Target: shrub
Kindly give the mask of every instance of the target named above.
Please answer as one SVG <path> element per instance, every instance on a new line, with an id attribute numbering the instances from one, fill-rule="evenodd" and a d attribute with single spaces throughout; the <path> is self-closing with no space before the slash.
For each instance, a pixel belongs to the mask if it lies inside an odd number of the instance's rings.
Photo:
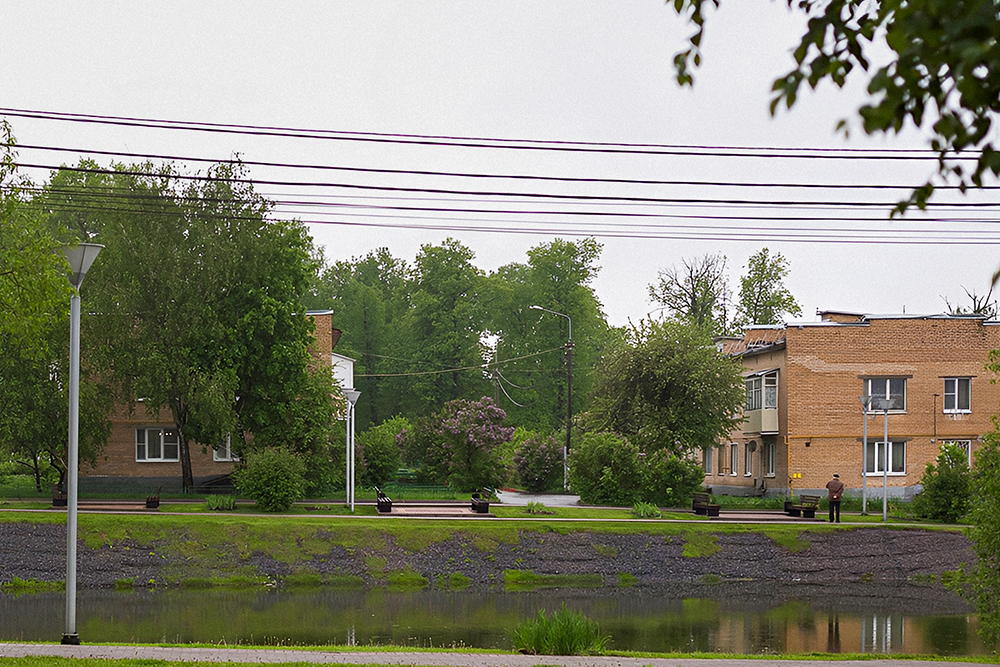
<path id="1" fill-rule="evenodd" d="M 556 612 L 549 618 L 544 610 L 539 611 L 538 617 L 523 622 L 516 627 L 513 636 L 515 647 L 519 652 L 543 655 L 591 655 L 603 652 L 606 648 L 610 638 L 600 634 L 600 629 L 597 623 L 579 612 L 568 611 L 564 602 L 561 610 Z"/>
<path id="2" fill-rule="evenodd" d="M 580 495 L 582 502 L 593 505 L 630 506 L 641 499 L 642 483 L 642 472 L 638 448 L 627 441 L 609 433 L 584 433 L 579 442 L 571 449 L 570 476 L 572 489 Z"/>
<path id="3" fill-rule="evenodd" d="M 397 439 L 397 435 L 411 426 L 405 418 L 397 416 L 367 430 L 357 436 L 358 459 L 361 463 L 360 470 L 360 483 L 367 487 L 382 487 L 393 479 L 402 462 L 402 457 Z"/>
<path id="4" fill-rule="evenodd" d="M 633 505 L 631 512 L 633 515 L 639 518 L 660 518 L 662 514 L 657 506 L 653 504 L 645 502 L 638 502 Z"/>
<path id="5" fill-rule="evenodd" d="M 642 493 L 642 501 L 661 507 L 681 507 L 690 502 L 692 494 L 700 488 L 704 481 L 704 470 L 699 463 L 691 459 L 681 457 L 663 450 L 652 453 L 645 457 L 644 468 L 644 487 Z"/>
<path id="6" fill-rule="evenodd" d="M 503 425 L 507 414 L 486 396 L 477 401 L 459 399 L 447 402 L 441 410 L 428 417 L 420 419 L 412 428 L 402 432 L 399 438 L 408 462 L 422 465 L 425 473 L 435 482 L 447 484 L 457 491 L 471 491 L 485 487 L 495 488 L 505 482 L 506 476 L 500 457 L 500 447 L 511 439 L 514 429 Z"/>
<path id="7" fill-rule="evenodd" d="M 536 434 L 528 437 L 519 445 L 513 458 L 516 472 L 520 481 L 528 491 L 539 492 L 551 489 L 562 476 L 563 460 L 562 448 L 552 436 L 548 437 Z"/>
<path id="8" fill-rule="evenodd" d="M 241 494 L 253 499 L 261 510 L 268 512 L 276 512 L 287 511 L 295 501 L 303 497 L 306 489 L 306 467 L 303 461 L 294 453 L 282 448 L 267 448 L 246 455 L 243 463 L 233 474 L 234 483 Z"/>
<path id="9" fill-rule="evenodd" d="M 914 499 L 913 509 L 917 516 L 952 523 L 956 522 L 968 513 L 971 500 L 971 475 L 965 450 L 955 443 L 944 443 L 935 463 L 928 463 L 921 481 L 924 490 Z"/>
<path id="10" fill-rule="evenodd" d="M 206 500 L 207 508 L 211 511 L 231 511 L 235 509 L 236 501 L 235 496 L 229 495 L 207 495 Z"/>

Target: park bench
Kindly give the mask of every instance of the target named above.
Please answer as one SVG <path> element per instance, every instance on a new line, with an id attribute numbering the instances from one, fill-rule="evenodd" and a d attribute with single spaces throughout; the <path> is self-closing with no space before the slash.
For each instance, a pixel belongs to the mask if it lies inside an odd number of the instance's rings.
<path id="1" fill-rule="evenodd" d="M 392 500 L 377 487 L 375 487 L 377 496 L 376 501 L 377 513 L 391 513 L 392 509 Z"/>
<path id="2" fill-rule="evenodd" d="M 489 496 L 490 494 L 488 490 L 485 490 L 485 498 L 478 492 L 473 492 L 471 499 L 471 508 L 474 513 L 485 514 L 489 513 Z"/>
<path id="3" fill-rule="evenodd" d="M 52 507 L 67 507 L 68 502 L 67 497 L 67 492 L 57 484 L 52 484 Z"/>
<path id="4" fill-rule="evenodd" d="M 815 512 L 819 507 L 820 497 L 813 495 L 801 495 L 798 502 L 793 502 L 786 505 L 786 510 L 789 515 L 794 517 L 815 518 Z"/>
<path id="5" fill-rule="evenodd" d="M 147 495 L 145 502 L 145 507 L 148 509 L 155 509 L 159 508 L 160 504 L 160 493 L 162 489 L 162 486 L 158 488 L 156 493 L 154 494 Z"/>
<path id="6" fill-rule="evenodd" d="M 692 508 L 695 514 L 712 517 L 719 517 L 720 505 L 711 503 L 711 497 L 709 493 L 699 492 L 695 492 L 693 495 Z"/>

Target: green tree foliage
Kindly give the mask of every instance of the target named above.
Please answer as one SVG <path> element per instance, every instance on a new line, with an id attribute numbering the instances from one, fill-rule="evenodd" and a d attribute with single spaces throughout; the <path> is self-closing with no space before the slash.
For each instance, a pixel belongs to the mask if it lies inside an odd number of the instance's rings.
<path id="1" fill-rule="evenodd" d="M 972 478 L 972 494 L 970 518 L 972 525 L 968 533 L 977 557 L 971 571 L 972 576 L 968 583 L 967 593 L 976 603 L 980 625 L 980 631 L 985 641 L 995 649 L 1000 648 L 1000 431 L 995 430 L 984 439 L 983 446 L 977 451 Z"/>
<path id="2" fill-rule="evenodd" d="M 779 251 L 771 255 L 768 248 L 763 248 L 749 258 L 746 274 L 741 279 L 739 298 L 734 328 L 741 330 L 755 324 L 759 325 L 782 324 L 786 315 L 797 316 L 801 314 L 801 308 L 791 293 L 783 283 L 789 272 L 788 262 Z"/>
<path id="3" fill-rule="evenodd" d="M 628 330 L 626 339 L 609 353 L 597 370 L 590 411 L 583 418 L 590 430 L 614 432 L 626 437 L 647 453 L 663 449 L 678 454 L 693 452 L 725 436 L 741 423 L 740 412 L 745 400 L 745 391 L 740 362 L 719 352 L 703 328 L 674 321 L 655 322 L 646 320 Z"/>
<path id="4" fill-rule="evenodd" d="M 252 498 L 260 509 L 267 512 L 284 512 L 291 508 L 294 502 L 304 497 L 307 485 L 305 480 L 306 464 L 293 452 L 283 448 L 267 447 L 247 454 L 245 458 L 233 473 L 233 479 L 237 489 L 242 495 Z"/>
<path id="5" fill-rule="evenodd" d="M 968 512 L 971 500 L 971 475 L 967 459 L 967 452 L 956 443 L 945 443 L 941 448 L 935 463 L 929 462 L 921 479 L 922 491 L 914 500 L 914 510 L 917 516 L 953 523 L 964 517 Z"/>
<path id="6" fill-rule="evenodd" d="M 507 407 L 511 420 L 527 427 L 547 431 L 565 428 L 568 372 L 566 346 L 569 335 L 569 322 L 566 318 L 529 308 L 534 305 L 567 315 L 572 320 L 573 348 L 572 406 L 574 414 L 585 410 L 592 381 L 591 370 L 610 337 L 609 329 L 599 301 L 590 285 L 600 269 L 597 265 L 602 246 L 593 239 L 570 241 L 557 239 L 528 250 L 528 262 L 504 265 L 489 277 L 485 300 L 489 307 L 489 331 L 496 337 L 491 368 L 497 400 Z M 552 352 L 539 355 L 544 349 Z"/>
<path id="7" fill-rule="evenodd" d="M 704 469 L 698 462 L 691 458 L 676 455 L 665 450 L 659 450 L 647 455 L 643 461 L 643 476 L 644 486 L 641 499 L 658 507 L 680 507 L 689 506 L 692 494 L 702 487 L 705 477 Z"/>
<path id="8" fill-rule="evenodd" d="M 420 345 L 413 337 L 410 293 L 413 286 L 410 279 L 411 269 L 403 260 L 393 257 L 387 248 L 380 248 L 363 257 L 333 264 L 319 275 L 306 298 L 307 307 L 318 310 L 332 309 L 335 313 L 335 325 L 343 334 L 336 351 L 355 360 L 355 384 L 365 398 L 356 406 L 356 422 L 362 430 L 377 424 L 413 405 L 409 400 L 413 379 L 399 374 L 417 370 L 409 354 Z"/>
<path id="9" fill-rule="evenodd" d="M 169 409 L 180 434 L 182 483 L 186 489 L 194 485 L 189 453 L 192 442 L 211 447 L 232 433 L 236 450 L 242 455 L 250 446 L 238 436 L 253 432 L 253 447 L 285 445 L 313 457 L 311 464 L 322 465 L 334 411 L 330 373 L 310 370 L 311 324 L 301 303 L 315 269 L 310 238 L 302 224 L 269 220 L 269 203 L 255 193 L 240 165 L 214 165 L 203 180 L 180 180 L 170 167 L 116 165 L 109 171 L 84 162 L 76 169 L 65 169 L 55 174 L 35 204 L 48 212 L 51 224 L 107 246 L 83 287 L 90 290 L 89 306 L 101 316 L 85 319 L 89 360 L 116 387 L 119 400 L 127 404 L 139 395 L 151 410 Z"/>
<path id="10" fill-rule="evenodd" d="M 448 402 L 438 411 L 417 421 L 412 428 L 403 432 L 401 440 L 405 457 L 408 463 L 419 466 L 436 482 L 445 483 L 458 491 L 471 491 L 484 487 L 495 488 L 505 482 L 505 471 L 501 461 L 500 448 L 513 436 L 514 428 L 505 426 L 506 413 L 487 396 L 477 401 L 458 399 Z"/>
<path id="11" fill-rule="evenodd" d="M 17 173 L 16 164 L 15 141 L 7 122 L 0 119 L 0 334 L 8 344 L 17 344 L 21 355 L 38 354 L 44 358 L 48 353 L 46 346 L 51 340 L 48 334 L 52 319 L 68 318 L 70 288 L 67 278 L 67 267 L 59 252 L 60 243 L 56 236 L 50 233 L 42 218 L 27 205 L 26 187 L 31 184 Z"/>
<path id="12" fill-rule="evenodd" d="M 357 435 L 358 458 L 361 463 L 361 471 L 360 480 L 362 485 L 368 487 L 380 487 L 392 481 L 402 462 L 402 456 L 398 438 L 399 434 L 411 428 L 410 422 L 404 418 L 396 416 Z"/>
<path id="13" fill-rule="evenodd" d="M 729 314 L 727 310 L 728 284 L 726 273 L 726 257 L 716 254 L 690 261 L 684 260 L 681 267 L 673 267 L 660 271 L 657 283 L 648 286 L 651 300 L 663 306 L 670 317 L 705 329 L 713 334 L 726 334 Z"/>
<path id="14" fill-rule="evenodd" d="M 518 480 L 529 492 L 542 492 L 554 489 L 562 481 L 563 461 L 562 445 L 554 437 L 533 434 L 520 442 L 514 455 L 513 460 Z"/>
<path id="15" fill-rule="evenodd" d="M 410 355 L 421 372 L 447 370 L 416 376 L 408 396 L 417 403 L 417 413 L 425 414 L 448 401 L 481 396 L 489 390 L 486 380 L 474 367 L 482 365 L 484 360 L 481 338 L 485 322 L 485 312 L 481 300 L 484 276 L 472 263 L 475 254 L 456 240 L 448 239 L 439 246 L 423 245 L 416 258 L 413 276 L 412 303 L 412 331 L 419 344 L 410 348 Z"/>
<path id="16" fill-rule="evenodd" d="M 642 500 L 643 484 L 639 448 L 627 440 L 607 432 L 586 432 L 574 441 L 570 453 L 570 485 L 572 490 L 579 495 L 584 504 L 607 506 L 630 506 Z"/>
<path id="17" fill-rule="evenodd" d="M 898 132 L 910 122 L 929 131 L 931 148 L 939 154 L 938 175 L 956 177 L 963 186 L 981 186 L 984 173 L 1000 174 L 1000 155 L 991 142 L 1000 93 L 1000 12 L 995 0 L 890 0 L 874 3 L 861 0 L 786 0 L 789 7 L 808 16 L 807 28 L 794 52 L 795 67 L 773 83 L 772 115 L 781 103 L 792 108 L 804 83 L 813 89 L 827 79 L 842 88 L 850 75 L 862 70 L 867 79 L 870 98 L 858 111 L 865 132 L 871 134 Z M 677 80 L 684 86 L 693 82 L 689 64 L 700 65 L 706 6 L 720 7 L 721 0 L 676 0 L 672 3 L 677 13 L 687 15 L 697 28 L 689 47 L 676 55 Z M 896 208 L 901 212 L 914 203 L 922 208 L 934 189 L 930 180 Z M 975 168 L 967 170 L 955 159 L 960 151 L 978 151 Z M 888 63 L 872 71 L 868 53 L 888 49 Z"/>

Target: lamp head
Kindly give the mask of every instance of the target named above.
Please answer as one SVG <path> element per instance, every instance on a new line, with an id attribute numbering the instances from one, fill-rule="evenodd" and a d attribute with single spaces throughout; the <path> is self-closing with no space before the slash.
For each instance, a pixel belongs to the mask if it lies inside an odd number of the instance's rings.
<path id="1" fill-rule="evenodd" d="M 62 247 L 63 254 L 70 266 L 71 272 L 69 278 L 70 283 L 75 289 L 79 289 L 87 272 L 104 246 L 100 244 L 88 243 L 80 243 L 71 247 L 67 245 Z"/>

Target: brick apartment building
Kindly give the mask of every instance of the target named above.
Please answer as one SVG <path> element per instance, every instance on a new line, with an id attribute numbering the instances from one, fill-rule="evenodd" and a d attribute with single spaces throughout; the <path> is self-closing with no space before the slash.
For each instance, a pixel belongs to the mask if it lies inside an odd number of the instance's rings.
<path id="1" fill-rule="evenodd" d="M 139 399 L 131 411 L 125 406 L 119 406 L 111 417 L 112 429 L 108 440 L 94 467 L 80 463 L 80 490 L 87 492 L 135 492 L 148 493 L 157 489 L 176 491 L 181 489 L 181 465 L 179 457 L 179 438 L 169 410 L 165 409 L 155 416 Z M 314 342 L 310 349 L 315 364 L 330 367 L 343 388 L 353 387 L 353 360 L 333 352 L 341 332 L 332 326 L 332 311 L 309 311 L 314 323 Z M 196 487 L 224 477 L 232 472 L 235 459 L 228 443 L 218 447 L 206 446 L 192 442 L 190 449 L 192 471 Z M 343 415 L 331 415 L 331 419 L 343 419 Z"/>
<path id="2" fill-rule="evenodd" d="M 985 367 L 990 351 L 1000 349 L 1000 323 L 973 316 L 870 315 L 825 311 L 820 322 L 761 327 L 748 330 L 742 339 L 723 339 L 718 343 L 723 350 L 743 359 L 747 398 L 742 429 L 703 453 L 706 486 L 721 494 L 746 495 L 801 493 L 825 493 L 825 484 L 837 472 L 851 496 L 860 496 L 866 483 L 869 498 L 882 496 L 884 457 L 887 453 L 888 497 L 911 498 L 917 491 L 927 463 L 935 460 L 944 442 L 958 442 L 972 457 L 984 435 L 993 429 L 991 418 L 1000 408 L 1000 390 Z M 863 438 L 865 423 L 862 399 L 868 395 L 874 399 L 867 418 L 867 444 Z M 888 410 L 888 446 L 882 445 L 886 406 Z"/>

